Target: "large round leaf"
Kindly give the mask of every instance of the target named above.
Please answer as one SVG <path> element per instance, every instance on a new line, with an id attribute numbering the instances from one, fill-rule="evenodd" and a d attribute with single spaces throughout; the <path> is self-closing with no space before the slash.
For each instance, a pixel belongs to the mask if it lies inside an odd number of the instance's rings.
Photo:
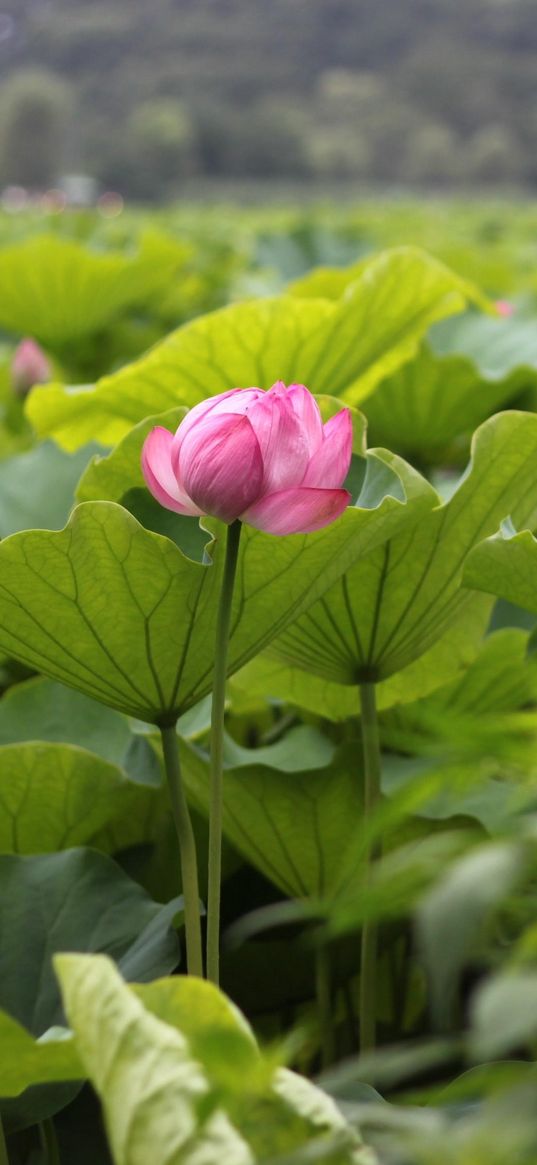
<path id="1" fill-rule="evenodd" d="M 0 746 L 0 853 L 33 854 L 54 852 L 87 843 L 106 830 L 112 849 L 147 841 L 159 802 L 158 791 L 129 781 L 118 767 L 83 749 L 64 744 L 28 743 Z"/>
<path id="2" fill-rule="evenodd" d="M 504 522 L 499 533 L 479 543 L 468 557 L 464 573 L 464 586 L 499 596 L 533 613 L 537 613 L 537 540 L 529 530 L 521 530 L 518 534 L 511 522 Z"/>
<path id="3" fill-rule="evenodd" d="M 256 385 L 267 390 L 275 380 L 305 383 L 313 392 L 344 396 L 351 404 L 360 401 L 381 380 L 413 355 L 432 322 L 462 310 L 475 293 L 464 281 L 425 253 L 413 248 L 399 248 L 372 258 L 338 300 L 286 296 L 233 305 L 184 325 L 137 362 L 101 380 L 93 390 L 50 385 L 32 393 L 26 409 L 39 436 L 51 436 L 69 451 L 94 438 L 112 446 L 141 419 L 181 404 L 191 404 L 234 387 Z"/>
<path id="4" fill-rule="evenodd" d="M 95 253 L 74 240 L 43 234 L 3 248 L 0 258 L 0 327 L 19 335 L 33 335 L 47 346 L 60 351 L 70 342 L 95 332 L 131 305 L 146 301 L 159 289 L 163 290 L 176 270 L 181 266 L 185 256 L 176 247 L 146 246 L 138 256 L 124 255 L 118 252 Z"/>
<path id="5" fill-rule="evenodd" d="M 34 741 L 63 743 L 78 746 L 117 766 L 137 784 L 160 787 L 162 774 L 153 750 L 141 734 L 133 731 L 127 718 L 120 713 L 103 706 L 80 692 L 42 677 L 37 677 L 9 688 L 0 702 L 0 745 Z M 188 736 L 201 730 L 203 723 L 203 707 L 197 715 L 194 708 L 182 726 L 183 733 Z M 196 723 L 199 715 L 200 727 Z"/>
<path id="6" fill-rule="evenodd" d="M 114 765 L 124 766 L 133 738 L 128 719 L 118 713 L 59 683 L 38 676 L 9 688 L 0 701 L 0 745 L 39 740 L 76 745 L 93 753 Z"/>
<path id="7" fill-rule="evenodd" d="M 437 356 L 424 346 L 418 355 L 381 383 L 364 404 L 369 423 L 370 444 L 385 446 L 412 458 L 417 458 L 420 464 L 432 464 L 441 461 L 446 449 L 455 438 L 469 433 L 488 416 L 514 398 L 524 381 L 524 375 L 514 372 L 503 377 L 487 378 L 481 374 L 473 361 L 462 355 Z"/>
<path id="8" fill-rule="evenodd" d="M 2 1050 L 2 1057 L 0 1061 L 0 1097 L 5 1098 L 2 1108 L 6 1109 L 5 1100 L 19 1095 L 26 1089 L 36 1085 L 67 1082 L 82 1079 L 84 1073 L 76 1052 L 74 1039 L 63 1029 L 51 1029 L 45 1039 L 37 1040 L 20 1024 L 4 1011 L 0 1010 L 0 1039 Z M 6 1110 L 15 1113 L 15 1106 L 10 1106 Z"/>
<path id="9" fill-rule="evenodd" d="M 472 605 L 481 618 L 476 596 L 460 587 L 465 559 L 476 542 L 494 531 L 510 512 L 523 524 L 537 522 L 537 416 L 515 412 L 498 415 L 483 424 L 474 437 L 472 461 L 452 499 L 424 516 L 413 528 L 387 541 L 384 546 L 355 563 L 328 592 L 282 635 L 270 649 L 284 661 L 339 683 L 356 684 L 362 680 L 382 681 L 410 665 L 432 647 Z"/>
<path id="10" fill-rule="evenodd" d="M 534 967 L 508 967 L 490 975 L 479 987 L 471 1001 L 471 1020 L 470 1047 L 472 1056 L 479 1060 L 488 1060 L 494 1057 L 505 1057 L 511 1051 L 533 1045 L 537 1031 L 537 977 Z M 530 1086 L 533 1090 L 535 1066 L 532 1058 L 528 1066 L 532 1071 L 533 1078 Z"/>
<path id="11" fill-rule="evenodd" d="M 521 880 L 526 860 L 522 847 L 511 841 L 497 841 L 486 846 L 476 848 L 456 861 L 424 897 L 418 908 L 417 927 L 422 954 L 430 976 L 432 1003 L 437 1019 L 444 1022 L 449 1018 L 455 1001 L 460 974 L 465 962 L 475 951 L 486 922 L 501 902 L 505 902 Z"/>
<path id="12" fill-rule="evenodd" d="M 457 731 L 456 722 L 466 722 L 470 738 L 479 748 L 481 733 L 486 734 L 487 726 L 497 730 L 500 721 L 502 734 L 506 745 L 510 736 L 517 736 L 522 724 L 516 720 L 509 724 L 499 719 L 505 714 L 531 707 L 537 697 L 537 658 L 528 652 L 529 633 L 519 628 L 511 627 L 494 631 L 485 638 L 475 659 L 455 680 L 442 686 L 434 693 L 416 703 L 409 704 L 395 708 L 383 716 L 383 738 L 396 752 L 400 748 L 401 738 L 408 735 L 432 736 L 441 742 Z M 496 763 L 501 764 L 501 758 L 496 756 Z"/>
<path id="13" fill-rule="evenodd" d="M 492 381 L 499 381 L 509 376 L 517 377 L 521 387 L 525 384 L 535 388 L 537 368 L 537 340 L 534 322 L 531 318 L 516 315 L 508 318 L 501 318 L 467 313 L 456 319 L 438 325 L 432 330 L 431 339 L 433 350 L 440 355 L 461 354 L 472 360 L 483 378 Z"/>
<path id="14" fill-rule="evenodd" d="M 180 908 L 179 900 L 167 908 L 155 903 L 138 884 L 129 879 L 111 859 L 95 851 L 79 848 L 56 854 L 32 856 L 0 855 L 0 929 L 3 937 L 0 955 L 0 1004 L 15 1018 L 37 1036 L 61 1020 L 62 1014 L 51 964 L 52 953 L 63 950 L 105 951 L 119 961 L 126 961 L 131 950 L 131 971 L 145 979 L 174 968 L 180 958 L 176 934 L 169 929 L 171 920 Z M 136 946 L 136 958 L 132 959 L 132 949 Z"/>
<path id="15" fill-rule="evenodd" d="M 334 889 L 345 856 L 360 828 L 362 800 L 360 752 L 356 741 L 341 748 L 332 761 L 322 767 L 311 768 L 305 764 L 291 772 L 278 769 L 265 758 L 263 763 L 256 762 L 255 750 L 248 765 L 230 766 L 225 769 L 224 794 L 224 833 L 239 852 L 287 895 L 303 897 L 310 895 L 320 897 Z M 181 745 L 182 768 L 189 799 L 207 815 L 209 806 L 209 758 L 202 750 L 183 741 Z"/>
<path id="16" fill-rule="evenodd" d="M 372 1160 L 357 1130 L 348 1125 L 332 1100 L 303 1077 L 276 1067 L 261 1056 L 238 1015 L 235 1019 L 225 1000 L 220 1001 L 210 985 L 198 983 L 156 984 L 147 992 L 134 992 L 124 984 L 111 964 L 104 957 L 63 956 L 56 960 L 66 1010 L 76 1035 L 79 1055 L 103 1105 L 105 1120 L 115 1165 L 145 1165 L 149 1157 L 157 1165 L 252 1165 L 256 1162 L 292 1160 L 301 1148 L 307 1153 L 306 1159 L 322 1161 L 326 1165 L 364 1165 Z"/>
<path id="17" fill-rule="evenodd" d="M 220 591 L 225 528 L 213 521 L 207 526 L 216 535 L 209 549 L 210 561 L 199 563 L 185 557 L 171 541 L 144 529 L 124 508 L 109 502 L 87 502 L 76 508 L 66 529 L 59 533 L 36 531 L 13 536 L 0 546 L 0 646 L 17 658 L 115 708 L 150 722 L 170 723 L 212 689 L 217 602 Z M 336 523 L 314 534 L 275 538 L 244 527 L 231 622 L 229 672 L 237 670 L 334 582 L 349 565 L 429 508 L 435 495 L 416 486 L 417 474 L 389 455 L 371 458 L 357 505 L 348 509 Z"/>
<path id="18" fill-rule="evenodd" d="M 129 879 L 110 858 L 89 849 L 73 849 L 62 853 L 26 857 L 0 854 L 0 1007 L 34 1036 L 40 1036 L 62 1021 L 62 1008 L 52 965 L 52 956 L 59 951 L 104 951 L 117 960 L 127 978 L 146 981 L 174 969 L 179 960 L 178 937 L 170 927 L 174 916 L 181 910 L 182 900 L 176 899 L 164 907 L 153 902 L 141 887 Z M 2 1104 L 2 1112 L 11 1127 L 30 1124 L 62 1106 L 73 1094 L 51 1089 Z M 30 1076 L 21 1081 L 17 1065 L 11 1077 L 8 1062 L 0 1073 L 0 1089 L 8 1096 L 16 1095 L 20 1088 L 35 1082 L 30 1074 L 40 1066 L 33 1061 L 29 1066 Z M 21 1037 L 12 1029 L 10 1038 Z"/>
<path id="19" fill-rule="evenodd" d="M 381 709 L 408 703 L 427 695 L 464 671 L 474 659 L 478 651 L 489 620 L 492 602 L 483 603 L 479 595 L 460 611 L 437 641 L 426 651 L 404 668 L 376 684 L 377 707 Z M 248 663 L 231 681 L 231 690 L 265 698 L 279 699 L 335 722 L 357 716 L 359 703 L 356 686 L 331 680 L 289 663 L 286 657 L 270 647 Z"/>
<path id="20" fill-rule="evenodd" d="M 46 442 L 31 450 L 0 461 L 0 537 L 4 538 L 20 530 L 31 528 L 59 529 L 65 524 L 72 506 L 75 486 L 89 459 L 95 450 L 95 446 L 82 448 L 74 455 L 67 454 L 51 442 Z"/>

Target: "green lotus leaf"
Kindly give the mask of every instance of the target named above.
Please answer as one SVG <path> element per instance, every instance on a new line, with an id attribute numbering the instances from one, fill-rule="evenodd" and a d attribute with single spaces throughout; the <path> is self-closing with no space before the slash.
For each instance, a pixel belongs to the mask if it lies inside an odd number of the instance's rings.
<path id="1" fill-rule="evenodd" d="M 483 603 L 477 595 L 475 601 L 465 606 L 436 643 L 406 667 L 376 684 L 377 705 L 379 709 L 410 703 L 433 692 L 452 678 L 460 675 L 474 659 L 478 651 L 489 620 L 492 603 Z M 290 664 L 269 648 L 252 660 L 230 680 L 230 691 L 268 699 L 278 699 L 327 719 L 337 722 L 357 715 L 359 710 L 358 696 L 354 686 L 337 682 Z"/>
<path id="2" fill-rule="evenodd" d="M 55 959 L 67 1014 L 76 1036 L 78 1051 L 87 1073 L 101 1099 L 114 1165 L 143 1165 L 150 1155 L 156 1165 L 248 1165 L 279 1158 L 309 1145 L 326 1165 L 364 1165 L 372 1159 L 358 1132 L 349 1126 L 327 1094 L 295 1074 L 264 1063 L 243 1021 L 208 983 L 183 981 L 172 985 L 163 980 L 140 992 L 128 988 L 107 958 L 63 955 Z M 242 1064 L 230 1062 L 231 1048 Z"/>
<path id="3" fill-rule="evenodd" d="M 461 310 L 474 294 L 467 284 L 427 254 L 413 248 L 401 248 L 373 257 L 340 300 L 285 296 L 232 305 L 184 325 L 138 361 L 99 381 L 94 389 L 46 385 L 30 395 L 26 411 L 39 436 L 52 436 L 64 449 L 73 450 L 93 439 L 108 445 L 114 445 L 139 421 L 182 404 L 191 406 L 209 396 L 237 387 L 258 386 L 267 390 L 275 380 L 305 383 L 312 392 L 340 397 L 354 405 L 367 396 L 379 382 L 414 355 L 423 336 L 434 321 Z"/>
<path id="4" fill-rule="evenodd" d="M 300 297 L 319 297 L 337 300 L 347 294 L 357 281 L 366 276 L 379 257 L 378 255 L 368 255 L 347 266 L 319 266 L 314 268 L 290 283 L 287 289 L 290 294 Z M 451 271 L 453 279 L 457 280 L 458 286 L 465 299 L 487 311 L 491 310 L 491 304 L 475 284 Z M 404 253 L 410 257 L 421 253 L 415 247 L 407 246 L 385 252 L 389 254 Z"/>
<path id="5" fill-rule="evenodd" d="M 169 540 L 144 529 L 124 508 L 109 502 L 87 502 L 76 508 L 64 532 L 35 531 L 15 535 L 0 546 L 0 647 L 40 671 L 130 715 L 154 723 L 170 723 L 209 692 L 212 685 L 216 615 L 223 563 L 223 528 L 218 522 L 206 522 L 214 537 L 205 563 L 191 561 Z M 228 671 L 236 671 L 341 575 L 348 565 L 428 508 L 435 494 L 419 487 L 419 477 L 403 463 L 387 456 L 367 458 L 367 471 L 357 505 L 349 508 L 336 523 L 314 534 L 275 538 L 244 527 L 234 600 Z"/>
<path id="6" fill-rule="evenodd" d="M 496 1057 L 505 1057 L 509 1052 L 534 1042 L 537 1031 L 537 975 L 532 968 L 508 968 L 490 975 L 476 991 L 471 1003 L 471 1020 L 470 1047 L 472 1055 L 481 1060 Z M 527 1066 L 534 1068 L 533 1062 Z"/>
<path id="7" fill-rule="evenodd" d="M 54 1027 L 40 1039 L 33 1038 L 26 1029 L 5 1012 L 0 1010 L 0 1038 L 2 1049 L 2 1057 L 0 1061 L 0 1098 L 18 1097 L 25 1089 L 36 1085 L 58 1083 L 80 1080 L 84 1077 L 84 1071 L 77 1054 L 75 1041 L 70 1033 L 64 1029 Z"/>
<path id="8" fill-rule="evenodd" d="M 1 955 L 1 1006 L 38 1036 L 62 1019 L 59 999 L 50 961 L 52 952 L 64 949 L 87 951 L 105 950 L 120 961 L 157 919 L 160 925 L 161 973 L 176 966 L 179 954 L 176 936 L 168 930 L 172 918 L 179 910 L 179 899 L 170 907 L 163 907 L 152 901 L 142 888 L 130 880 L 110 858 L 91 850 L 80 848 L 59 853 L 34 856 L 0 855 L 0 912 L 3 939 Z M 137 973 L 151 978 L 154 955 L 144 969 L 143 950 L 139 948 Z"/>
<path id="9" fill-rule="evenodd" d="M 418 938 L 431 981 L 432 1001 L 437 1017 L 444 1021 L 449 1017 L 455 1001 L 460 975 L 466 961 L 476 949 L 476 943 L 492 913 L 507 898 L 521 878 L 525 860 L 522 847 L 514 842 L 496 841 L 485 846 L 477 847 L 457 860 L 428 892 L 419 905 L 417 917 Z"/>
<path id="10" fill-rule="evenodd" d="M 507 319 L 467 313 L 447 322 L 439 324 L 432 329 L 431 340 L 433 351 L 439 355 L 460 354 L 473 361 L 481 377 L 489 381 L 500 381 L 510 376 L 517 378 L 520 388 L 530 386 L 535 388 L 537 369 L 537 342 L 534 323 L 531 318 L 516 315 Z"/>
<path id="11" fill-rule="evenodd" d="M 38 676 L 7 689 L 0 702 L 0 745 L 34 741 L 63 743 L 78 746 L 121 768 L 128 769 L 128 756 L 132 746 L 133 734 L 126 717 L 59 683 Z M 147 783 L 154 783 L 149 775 Z"/>
<path id="12" fill-rule="evenodd" d="M 19 854 L 50 853 L 89 843 L 97 835 L 106 830 L 113 849 L 150 840 L 151 827 L 159 805 L 158 791 L 130 781 L 118 767 L 83 749 L 65 744 L 36 742 L 0 746 L 0 853 Z"/>
<path id="13" fill-rule="evenodd" d="M 70 844 L 88 843 L 109 853 L 153 840 L 166 807 L 166 793 L 162 786 L 162 770 L 152 745 L 142 734 L 133 733 L 125 716 L 62 684 L 42 678 L 35 678 L 8 689 L 0 702 L 0 757 L 9 758 L 4 783 L 5 798 L 10 801 L 26 788 L 29 800 L 24 802 L 25 821 L 38 819 L 43 805 L 47 823 L 55 828 L 47 833 L 48 844 L 39 843 L 34 852 L 57 848 Z M 194 708 L 182 725 L 182 732 L 188 736 L 197 728 Z M 96 834 L 86 829 L 85 820 L 89 825 L 97 805 L 101 824 Z M 74 808 L 75 802 L 86 816 L 77 823 Z M 21 767 L 11 786 L 9 775 L 20 763 Z M 6 750 L 2 746 L 23 744 L 25 748 Z M 4 833 L 9 837 L 9 821 L 4 821 Z M 54 800 L 47 803 L 48 791 Z M 110 795 L 107 809 L 107 788 Z"/>
<path id="14" fill-rule="evenodd" d="M 46 442 L 31 450 L 0 461 L 0 537 L 4 538 L 23 529 L 34 528 L 60 529 L 65 523 L 72 507 L 75 486 L 96 446 L 83 448 L 73 455 L 67 454 L 51 442 Z"/>
<path id="15" fill-rule="evenodd" d="M 356 684 L 363 680 L 383 681 L 408 667 L 431 649 L 472 606 L 479 620 L 487 609 L 485 600 L 481 613 L 475 596 L 461 586 L 465 561 L 475 544 L 492 532 L 510 512 L 522 525 L 537 522 L 537 416 L 514 411 L 498 415 L 483 424 L 474 435 L 472 460 L 452 498 L 426 515 L 414 526 L 358 562 L 269 648 L 280 660 L 337 683 Z"/>
<path id="16" fill-rule="evenodd" d="M 383 738 L 396 752 L 403 734 L 439 734 L 441 739 L 454 731 L 448 726 L 457 720 L 460 730 L 466 719 L 470 737 L 479 739 L 482 729 L 491 724 L 497 726 L 499 717 L 504 713 L 511 713 L 532 705 L 537 697 L 537 659 L 528 653 L 529 633 L 519 628 L 505 628 L 489 634 L 482 643 L 474 660 L 453 680 L 418 702 L 394 708 L 383 716 Z M 508 726 L 504 721 L 501 732 L 507 734 Z M 479 717 L 479 729 L 475 723 Z M 518 730 L 516 722 L 512 730 Z"/>
<path id="17" fill-rule="evenodd" d="M 436 356 L 424 345 L 414 360 L 408 362 L 380 384 L 364 404 L 369 424 L 369 444 L 386 446 L 421 464 L 434 464 L 441 461 L 447 447 L 459 436 L 469 434 L 490 415 L 515 397 L 521 386 L 522 378 L 516 370 L 501 378 L 483 376 L 472 360 L 462 355 Z"/>
<path id="18" fill-rule="evenodd" d="M 166 288 L 171 277 L 184 262 L 184 253 L 173 247 L 166 250 L 150 243 L 142 248 L 139 255 L 133 257 L 116 252 L 101 254 L 93 252 L 76 241 L 52 235 L 42 235 L 3 247 L 0 257 L 0 326 L 6 331 L 19 335 L 31 335 L 48 347 L 60 351 L 70 342 L 94 333 L 131 305 L 148 301 L 155 292 Z"/>
<path id="19" fill-rule="evenodd" d="M 499 596 L 533 613 L 537 613 L 537 540 L 530 531 L 523 529 L 518 533 L 510 521 L 505 521 L 498 533 L 479 543 L 467 558 L 464 573 L 464 586 Z M 517 524 L 524 525 L 524 519 L 520 519 Z M 528 517 L 528 525 L 535 525 Z"/>
<path id="20" fill-rule="evenodd" d="M 346 267 L 317 266 L 303 275 L 288 284 L 286 290 L 288 294 L 301 298 L 323 298 L 334 300 L 341 298 L 351 284 L 360 277 L 371 261 L 371 257 L 369 255 Z"/>
<path id="21" fill-rule="evenodd" d="M 306 764 L 292 771 L 276 768 L 277 753 L 273 762 L 256 760 L 256 751 L 251 749 L 250 764 L 231 765 L 225 768 L 224 795 L 224 834 L 238 851 L 286 894 L 292 897 L 322 896 L 336 886 L 343 859 L 361 827 L 362 788 L 359 744 L 355 741 L 342 747 L 328 764 L 313 768 Z M 182 740 L 181 745 L 182 770 L 190 801 L 207 816 L 209 806 L 209 757 L 199 748 Z"/>
<path id="22" fill-rule="evenodd" d="M 64 1022 L 59 993 L 52 967 L 52 956 L 59 951 L 104 951 L 119 962 L 126 977 L 144 981 L 173 970 L 179 961 L 179 942 L 171 924 L 182 908 L 182 899 L 175 899 L 164 907 L 153 901 L 139 885 L 130 880 L 110 858 L 93 850 L 78 848 L 59 853 L 34 856 L 0 855 L 0 1007 L 32 1037 L 42 1037 L 49 1029 Z M 18 1096 L 16 1100 L 3 1101 L 0 1109 L 8 1127 L 24 1127 L 59 1109 L 72 1098 L 73 1089 L 45 1089 L 18 1097 L 21 1088 L 36 1083 L 35 1074 L 45 1059 L 40 1052 L 38 1061 L 30 1055 L 29 1075 L 21 1080 L 18 1064 L 3 1063 L 0 1078 L 0 1089 L 6 1097 Z M 63 1051 L 53 1048 L 49 1072 L 62 1072 Z M 15 1037 L 11 1026 L 10 1039 Z"/>

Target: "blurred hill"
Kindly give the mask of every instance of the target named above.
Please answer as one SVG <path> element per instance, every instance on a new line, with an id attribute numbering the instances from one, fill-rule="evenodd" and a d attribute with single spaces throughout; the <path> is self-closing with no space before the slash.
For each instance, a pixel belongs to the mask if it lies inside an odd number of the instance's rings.
<path id="1" fill-rule="evenodd" d="M 530 188 L 537 183 L 537 6 L 535 0 L 0 0 L 0 184 L 47 185 L 65 170 L 90 172 L 103 184 L 139 198 L 173 198 L 189 175 L 342 179 L 408 184 L 416 188 L 498 185 Z"/>

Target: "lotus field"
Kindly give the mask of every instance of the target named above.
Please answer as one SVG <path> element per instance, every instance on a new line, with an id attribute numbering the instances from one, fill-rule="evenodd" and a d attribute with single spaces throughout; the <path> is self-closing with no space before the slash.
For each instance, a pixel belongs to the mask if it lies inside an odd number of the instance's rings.
<path id="1" fill-rule="evenodd" d="M 353 210 L 188 208 L 102 219 L 95 213 L 3 215 L 0 235 L 0 1165 L 537 1165 L 537 538 L 537 216 L 531 208 L 399 205 Z"/>

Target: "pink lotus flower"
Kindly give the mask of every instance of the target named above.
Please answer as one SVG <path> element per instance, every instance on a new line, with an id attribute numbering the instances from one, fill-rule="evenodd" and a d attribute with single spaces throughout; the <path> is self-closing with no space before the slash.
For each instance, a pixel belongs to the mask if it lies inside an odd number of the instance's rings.
<path id="1" fill-rule="evenodd" d="M 191 516 L 212 515 L 229 524 L 238 519 L 260 530 L 277 535 L 314 532 L 338 518 L 350 501 L 350 493 L 341 487 L 349 467 L 352 448 L 352 427 L 349 409 L 343 409 L 323 425 L 317 402 L 304 385 L 276 383 L 267 393 L 257 388 L 235 389 L 204 401 L 189 411 L 174 435 L 160 426 L 151 431 L 143 444 L 142 467 L 148 489 L 164 507 Z"/>
<path id="2" fill-rule="evenodd" d="M 11 361 L 11 377 L 14 390 L 19 396 L 25 396 L 34 385 L 46 383 L 50 380 L 51 372 L 49 361 L 39 344 L 31 338 L 24 338 L 16 348 Z"/>

